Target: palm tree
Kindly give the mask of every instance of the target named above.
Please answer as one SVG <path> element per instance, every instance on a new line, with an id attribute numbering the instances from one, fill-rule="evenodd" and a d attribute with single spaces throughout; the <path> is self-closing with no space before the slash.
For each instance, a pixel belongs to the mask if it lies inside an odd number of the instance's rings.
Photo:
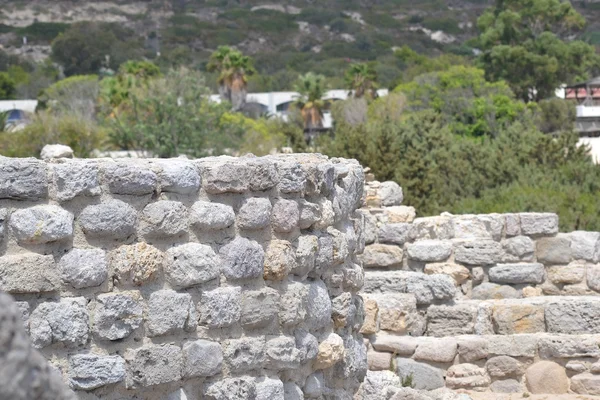
<path id="1" fill-rule="evenodd" d="M 326 103 L 323 98 L 327 90 L 326 79 L 323 75 L 320 75 L 310 72 L 300 76 L 297 82 L 294 86 L 294 90 L 300 94 L 295 100 L 294 104 L 301 112 L 304 123 L 304 129 L 309 131 L 318 128 L 322 128 L 323 117 L 323 113 Z"/>
<path id="2" fill-rule="evenodd" d="M 219 71 L 218 81 L 219 85 L 219 93 L 222 99 L 231 102 L 233 110 L 238 111 L 245 105 L 247 92 L 247 77 L 255 73 L 255 69 L 253 68 L 251 58 L 243 55 L 240 51 L 227 46 L 220 46 L 211 56 L 207 68 L 208 72 Z"/>
<path id="3" fill-rule="evenodd" d="M 345 79 L 348 89 L 354 92 L 354 98 L 361 98 L 365 95 L 370 98 L 373 99 L 377 97 L 377 73 L 372 67 L 372 66 L 366 63 L 355 63 L 350 65 L 345 75 Z"/>

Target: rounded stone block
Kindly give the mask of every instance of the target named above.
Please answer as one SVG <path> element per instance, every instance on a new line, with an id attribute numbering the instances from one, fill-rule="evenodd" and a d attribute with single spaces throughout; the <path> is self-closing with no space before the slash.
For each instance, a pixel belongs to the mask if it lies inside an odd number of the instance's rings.
<path id="1" fill-rule="evenodd" d="M 540 361 L 526 369 L 526 384 L 529 391 L 534 394 L 563 394 L 568 392 L 569 386 L 569 381 L 564 368 L 555 362 L 547 361 Z"/>
<path id="2" fill-rule="evenodd" d="M 73 224 L 74 216 L 69 212 L 55 205 L 41 205 L 29 208 L 17 210 L 11 214 L 10 222 L 10 226 L 14 235 L 19 242 L 35 244 L 41 244 L 69 239 L 73 236 Z"/>
<path id="3" fill-rule="evenodd" d="M 137 212 L 131 205 L 119 200 L 110 200 L 106 202 L 96 205 L 87 206 L 80 214 L 78 220 L 83 231 L 87 236 L 104 239 L 123 239 L 135 233 L 137 220 Z"/>

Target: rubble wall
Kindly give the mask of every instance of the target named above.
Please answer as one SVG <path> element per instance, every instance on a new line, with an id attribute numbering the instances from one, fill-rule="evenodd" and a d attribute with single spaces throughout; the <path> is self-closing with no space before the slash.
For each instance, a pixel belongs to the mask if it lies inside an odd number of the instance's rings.
<path id="1" fill-rule="evenodd" d="M 355 293 L 363 286 L 364 273 L 356 257 L 364 246 L 362 215 L 354 212 L 361 202 L 364 184 L 362 168 L 356 162 L 313 155 L 264 157 L 151 160 L 57 160 L 46 162 L 33 159 L 0 158 L 0 290 L 11 294 L 16 300 L 32 345 L 41 352 L 80 399 L 300 399 L 304 398 L 351 399 L 367 371 L 366 350 L 358 330 L 362 325 L 362 298 Z"/>

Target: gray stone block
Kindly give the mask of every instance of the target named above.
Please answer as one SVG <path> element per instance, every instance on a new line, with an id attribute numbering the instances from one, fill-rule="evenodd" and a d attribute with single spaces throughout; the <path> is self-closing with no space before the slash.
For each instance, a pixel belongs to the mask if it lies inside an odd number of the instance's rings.
<path id="1" fill-rule="evenodd" d="M 0 199 L 31 200 L 43 199 L 47 197 L 48 189 L 47 168 L 46 163 L 32 158 L 24 159 L 15 159 L 5 158 L 0 160 Z"/>
<path id="2" fill-rule="evenodd" d="M 229 227 L 235 223 L 235 214 L 232 207 L 224 204 L 214 203 L 202 201 L 198 201 L 191 207 L 190 214 L 190 221 L 191 225 L 198 229 L 211 231 L 224 229 Z"/>
<path id="3" fill-rule="evenodd" d="M 473 334 L 474 330 L 475 321 L 477 314 L 477 306 L 469 304 L 458 304 L 453 306 L 443 305 L 438 306 L 434 305 L 430 306 L 427 310 L 427 335 L 440 337 Z"/>
<path id="4" fill-rule="evenodd" d="M 123 195 L 148 195 L 158 190 L 158 178 L 156 174 L 141 163 L 125 162 L 116 162 L 114 163 L 107 163 L 103 164 L 102 168 L 104 175 L 104 179 L 108 184 L 109 189 L 111 193 Z"/>
<path id="5" fill-rule="evenodd" d="M 233 241 L 222 247 L 219 252 L 222 260 L 221 271 L 226 278 L 234 280 L 260 278 L 263 274 L 264 263 L 265 257 L 264 250 L 257 242 L 241 237 L 236 237 Z"/>
<path id="6" fill-rule="evenodd" d="M 448 300 L 453 298 L 456 291 L 454 281 L 450 276 L 439 274 L 429 275 L 425 275 L 417 273 L 408 273 L 406 276 L 406 292 L 415 294 L 417 304 L 430 304 L 435 300 Z"/>
<path id="7" fill-rule="evenodd" d="M 283 162 L 278 165 L 279 175 L 280 173 L 280 180 L 278 184 L 279 191 L 283 193 L 300 193 L 305 190 L 306 182 L 306 174 L 299 163 L 291 161 L 293 162 Z"/>
<path id="8" fill-rule="evenodd" d="M 159 179 L 162 192 L 169 192 L 187 195 L 195 193 L 199 190 L 201 184 L 201 180 L 196 167 L 191 162 L 182 160 L 160 160 L 155 162 L 161 167 L 159 174 Z"/>
<path id="9" fill-rule="evenodd" d="M 455 262 L 471 265 L 489 265 L 501 262 L 504 258 L 504 252 L 501 244 L 495 241 L 489 240 L 480 240 L 476 241 L 471 241 L 457 244 L 455 250 Z"/>
<path id="10" fill-rule="evenodd" d="M 400 247 L 393 245 L 377 244 L 373 244 L 365 247 L 364 251 L 360 258 L 365 268 L 377 268 L 396 267 L 402 265 L 403 255 L 403 251 Z"/>
<path id="11" fill-rule="evenodd" d="M 402 245 L 409 239 L 409 236 L 412 225 L 408 223 L 391 223 L 387 224 L 384 224 L 380 226 L 376 236 L 377 236 L 379 243 L 389 244 Z M 369 219 L 369 226 L 370 232 L 368 242 L 371 243 L 375 240 L 375 235 L 374 233 L 376 228 L 375 221 L 375 217 L 371 216 Z"/>
<path id="12" fill-rule="evenodd" d="M 244 327 L 250 329 L 262 328 L 268 325 L 276 318 L 278 314 L 280 298 L 279 294 L 276 290 L 269 288 L 264 288 L 259 291 L 245 291 L 242 295 L 241 305 L 242 309 L 242 313 L 241 322 Z"/>
<path id="13" fill-rule="evenodd" d="M 202 292 L 201 300 L 198 307 L 200 316 L 200 323 L 208 326 L 212 328 L 220 328 L 230 326 L 239 322 L 241 315 L 241 288 L 237 287 L 223 287 L 208 291 Z"/>
<path id="14" fill-rule="evenodd" d="M 318 280 L 313 282 L 309 285 L 307 300 L 307 320 L 312 329 L 318 329 L 331 324 L 332 306 L 327 287 L 323 281 Z"/>
<path id="15" fill-rule="evenodd" d="M 104 356 L 92 354 L 77 354 L 70 357 L 69 361 L 70 365 L 68 377 L 71 386 L 75 389 L 89 391 L 103 386 L 120 382 L 126 379 L 125 363 L 124 359 L 119 356 Z"/>
<path id="16" fill-rule="evenodd" d="M 444 378 L 441 370 L 424 363 L 417 362 L 413 360 L 399 357 L 396 360 L 396 372 L 402 379 L 412 374 L 414 387 L 415 389 L 424 390 L 433 390 L 445 386 Z"/>
<path id="17" fill-rule="evenodd" d="M 393 387 L 397 388 L 401 387 L 401 382 L 399 377 L 394 372 L 387 370 L 383 371 L 368 371 L 364 380 L 358 392 L 357 397 L 363 400 L 387 400 L 388 398 L 385 390 L 389 387 Z"/>
<path id="18" fill-rule="evenodd" d="M 596 262 L 600 261 L 600 233 L 598 232 L 575 231 L 570 234 L 571 242 L 571 250 L 573 259 L 580 260 L 584 260 L 592 262 Z"/>
<path id="19" fill-rule="evenodd" d="M 316 254 L 318 254 L 319 248 L 319 242 L 317 237 L 313 235 L 304 235 L 299 237 L 296 247 L 296 267 L 291 272 L 295 275 L 303 277 L 307 275 L 315 268 Z"/>
<path id="20" fill-rule="evenodd" d="M 600 291 L 600 265 L 594 264 L 590 264 L 582 266 L 576 270 L 581 272 L 581 268 L 585 270 L 586 282 L 589 288 L 596 291 Z"/>
<path id="21" fill-rule="evenodd" d="M 96 299 L 96 308 L 94 313 L 93 332 L 100 338 L 106 340 L 117 340 L 126 338 L 138 328 L 140 327 L 143 321 L 143 308 L 140 301 L 142 296 L 136 291 L 129 292 L 109 293 L 98 295 Z"/>
<path id="22" fill-rule="evenodd" d="M 507 356 L 497 356 L 491 358 L 486 362 L 485 367 L 488 373 L 491 377 L 498 378 L 506 378 L 511 377 L 520 378 L 524 373 L 524 367 L 522 363 L 515 359 L 511 357 Z"/>
<path id="23" fill-rule="evenodd" d="M 471 296 L 472 299 L 481 300 L 503 299 L 516 298 L 521 298 L 522 296 L 521 292 L 514 288 L 508 285 L 501 285 L 488 282 L 485 282 L 473 288 Z"/>
<path id="24" fill-rule="evenodd" d="M 252 172 L 248 166 L 240 160 L 230 157 L 220 157 L 206 162 L 202 160 L 198 163 L 203 171 L 202 173 L 204 189 L 209 193 L 213 194 L 228 193 L 243 193 L 249 190 L 250 177 Z"/>
<path id="25" fill-rule="evenodd" d="M 497 380 L 491 383 L 490 388 L 492 392 L 497 393 L 523 393 L 523 388 L 521 384 L 518 380 L 512 379 L 507 379 L 505 380 Z"/>
<path id="26" fill-rule="evenodd" d="M 413 222 L 413 224 L 410 235 L 412 240 L 429 239 L 438 239 L 442 240 L 451 239 L 454 237 L 454 226 L 451 217 L 445 216 L 436 216 L 432 217 L 416 218 Z"/>
<path id="27" fill-rule="evenodd" d="M 490 356 L 499 356 L 522 357 L 533 358 L 537 353 L 538 342 L 540 338 L 540 334 L 521 334 L 519 335 L 492 335 L 485 337 L 488 341 L 488 352 Z"/>
<path id="28" fill-rule="evenodd" d="M 162 238 L 172 236 L 177 236 L 185 233 L 188 227 L 188 214 L 187 209 L 181 202 L 164 200 L 148 204 L 142 212 L 140 218 L 140 234 L 147 237 L 158 238 Z"/>
<path id="29" fill-rule="evenodd" d="M 246 337 L 242 338 L 229 340 L 224 347 L 224 359 L 231 371 L 238 372 L 257 370 L 261 369 L 265 367 L 266 355 L 265 341 L 264 337 Z"/>
<path id="30" fill-rule="evenodd" d="M 129 350 L 126 356 L 128 374 L 126 384 L 127 389 L 134 389 L 175 382 L 181 380 L 181 373 L 183 365 L 183 359 L 181 349 L 177 346 L 166 344 L 160 345 L 145 345 L 139 348 Z"/>
<path id="31" fill-rule="evenodd" d="M 395 182 L 391 181 L 387 181 L 381 183 L 378 190 L 378 194 L 381 200 L 383 206 L 394 206 L 401 205 L 403 200 L 403 195 L 402 188 Z"/>
<path id="32" fill-rule="evenodd" d="M 248 166 L 250 170 L 249 188 L 253 191 L 264 191 L 273 188 L 279 183 L 280 179 L 279 173 L 274 162 L 266 158 L 257 158 L 249 161 Z"/>
<path id="33" fill-rule="evenodd" d="M 208 400 L 229 400 L 252 399 L 256 399 L 256 383 L 254 378 L 243 376 L 241 377 L 227 378 L 208 383 L 204 387 L 204 398 Z"/>
<path id="34" fill-rule="evenodd" d="M 521 224 L 521 229 L 523 234 L 529 236 L 533 236 L 552 235 L 558 233 L 558 215 L 551 213 L 520 213 L 519 216 Z"/>
<path id="35" fill-rule="evenodd" d="M 457 353 L 457 340 L 451 337 L 444 337 L 442 338 L 419 338 L 418 345 L 413 356 L 415 360 L 444 363 L 452 363 Z"/>
<path id="36" fill-rule="evenodd" d="M 166 259 L 164 267 L 166 278 L 173 288 L 187 288 L 218 278 L 221 261 L 210 246 L 196 243 L 187 243 L 167 250 L 166 255 Z"/>
<path id="37" fill-rule="evenodd" d="M 2 240 L 5 234 L 5 221 L 7 220 L 8 216 L 8 210 L 4 208 L 0 208 L 0 240 Z"/>
<path id="38" fill-rule="evenodd" d="M 304 321 L 307 315 L 308 300 L 309 286 L 298 282 L 288 282 L 286 291 L 282 294 L 280 299 L 279 318 L 281 324 L 286 327 L 289 327 L 297 325 Z"/>
<path id="39" fill-rule="evenodd" d="M 311 226 L 319 221 L 321 217 L 321 210 L 319 205 L 314 203 L 309 202 L 303 199 L 298 201 L 300 209 L 299 226 L 302 229 L 309 229 Z"/>
<path id="40" fill-rule="evenodd" d="M 457 337 L 458 351 L 460 362 L 465 362 L 470 363 L 479 360 L 486 359 L 488 356 L 488 344 L 487 340 L 483 337 L 479 336 L 463 336 Z"/>
<path id="41" fill-rule="evenodd" d="M 58 290 L 61 285 L 61 280 L 53 259 L 52 255 L 43 256 L 38 254 L 29 253 L 21 255 L 7 255 L 0 258 L 0 290 L 13 294 L 18 293 L 31 293 L 50 292 Z"/>
<path id="42" fill-rule="evenodd" d="M 197 327 L 197 320 L 195 307 L 190 294 L 186 293 L 178 293 L 172 290 L 164 290 L 154 291 L 150 296 L 148 303 L 147 326 L 147 333 L 149 337 L 181 333 L 183 330 L 192 331 Z"/>
<path id="43" fill-rule="evenodd" d="M 545 264 L 566 264 L 570 262 L 572 258 L 571 255 L 571 242 L 570 235 L 566 234 L 559 234 L 557 236 L 538 239 L 536 245 L 536 253 L 538 261 Z"/>
<path id="44" fill-rule="evenodd" d="M 22 209 L 15 211 L 11 214 L 10 223 L 11 229 L 18 242 L 25 243 L 41 244 L 69 239 L 73 236 L 73 224 L 74 216 L 69 212 L 55 205 L 40 205 L 29 208 Z"/>
<path id="45" fill-rule="evenodd" d="M 311 362 L 316 359 L 318 354 L 319 348 L 319 343 L 316 337 L 307 331 L 303 329 L 297 329 L 295 332 L 296 347 L 300 353 L 300 359 L 301 363 Z"/>
<path id="46" fill-rule="evenodd" d="M 215 375 L 221 372 L 223 361 L 223 352 L 220 343 L 203 340 L 196 340 L 184 344 L 182 349 L 183 355 L 183 376 L 187 378 L 194 377 L 206 377 Z"/>
<path id="47" fill-rule="evenodd" d="M 532 261 L 534 256 L 535 248 L 535 244 L 531 238 L 524 236 L 517 236 L 504 240 L 502 243 L 505 254 L 504 261 L 509 262 L 528 261 Z"/>
<path id="48" fill-rule="evenodd" d="M 256 400 L 287 400 L 287 397 L 285 397 L 284 388 L 283 382 L 279 379 L 273 379 L 265 377 L 257 381 L 256 386 Z"/>
<path id="49" fill-rule="evenodd" d="M 98 169 L 97 165 L 87 161 L 72 161 L 61 164 L 51 164 L 53 175 L 53 181 L 56 188 L 56 199 L 60 202 L 67 201 L 79 196 L 99 196 L 101 193 L 98 177 Z"/>
<path id="50" fill-rule="evenodd" d="M 302 353 L 296 348 L 296 340 L 292 337 L 278 336 L 267 341 L 265 346 L 266 354 L 266 364 L 268 368 L 278 371 L 281 370 L 294 370 L 300 367 Z"/>
<path id="51" fill-rule="evenodd" d="M 489 269 L 489 278 L 491 282 L 514 284 L 524 284 L 528 283 L 535 284 L 539 284 L 543 282 L 545 278 L 545 269 L 543 265 L 538 263 L 524 263 L 520 264 L 499 264 L 496 266 Z"/>
<path id="52" fill-rule="evenodd" d="M 137 212 L 131 205 L 119 200 L 110 200 L 101 204 L 87 206 L 80 214 L 78 220 L 84 233 L 90 237 L 108 239 L 123 239 L 135 233 L 137 220 Z"/>
<path id="53" fill-rule="evenodd" d="M 506 237 L 509 237 L 521 235 L 521 227 L 520 218 L 519 214 L 504 214 L 505 220 L 505 224 L 506 230 L 505 228 Z"/>
<path id="54" fill-rule="evenodd" d="M 547 328 L 548 332 L 554 333 L 577 334 L 596 333 L 600 332 L 600 301 L 594 298 L 579 298 L 581 299 L 558 300 L 552 301 L 546 305 L 545 314 Z"/>
<path id="55" fill-rule="evenodd" d="M 62 257 L 59 262 L 58 266 L 61 272 L 63 282 L 67 283 L 77 289 L 100 286 L 108 278 L 108 266 L 106 254 L 102 249 L 73 249 Z"/>
<path id="56" fill-rule="evenodd" d="M 271 218 L 272 206 L 270 200 L 267 198 L 248 198 L 241 207 L 238 214 L 237 221 L 238 226 L 242 229 L 253 230 L 261 229 L 266 227 L 270 224 Z"/>
<path id="57" fill-rule="evenodd" d="M 425 262 L 432 262 L 445 261 L 452 253 L 452 244 L 450 241 L 436 240 L 422 240 L 407 245 L 407 253 L 410 259 Z"/>
<path id="58" fill-rule="evenodd" d="M 86 299 L 82 297 L 74 298 L 63 298 L 58 302 L 49 302 L 41 303 L 32 313 L 30 317 L 30 332 L 32 343 L 35 347 L 40 348 L 45 347 L 54 343 L 61 343 L 67 347 L 72 348 L 86 345 L 88 340 L 89 330 L 88 324 L 89 316 Z"/>
<path id="59" fill-rule="evenodd" d="M 292 200 L 278 199 L 273 207 L 272 212 L 271 221 L 274 231 L 279 232 L 287 233 L 291 232 L 298 227 L 300 216 L 300 212 L 297 201 Z"/>
<path id="60" fill-rule="evenodd" d="M 540 358 L 548 359 L 563 358 L 579 358 L 590 357 L 595 358 L 600 357 L 600 353 L 599 338 L 594 335 L 559 335 L 545 336 L 540 338 L 538 348 Z"/>
<path id="61" fill-rule="evenodd" d="M 304 392 L 305 397 L 310 398 L 319 398 L 323 393 L 325 388 L 324 377 L 322 372 L 318 372 L 312 374 L 307 378 L 305 383 L 303 392 Z"/>

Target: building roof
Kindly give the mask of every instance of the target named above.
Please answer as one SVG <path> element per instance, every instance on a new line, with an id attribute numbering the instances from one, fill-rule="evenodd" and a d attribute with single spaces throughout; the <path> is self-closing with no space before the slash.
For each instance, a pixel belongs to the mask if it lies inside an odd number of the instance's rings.
<path id="1" fill-rule="evenodd" d="M 591 79 L 587 81 L 578 83 L 571 85 L 567 85 L 567 89 L 570 88 L 584 88 L 588 86 L 592 87 L 595 86 L 600 87 L 600 76 Z"/>
<path id="2" fill-rule="evenodd" d="M 0 112 L 3 112 L 11 110 L 20 110 L 31 113 L 35 112 L 38 102 L 37 100 L 2 100 L 0 103 Z"/>

